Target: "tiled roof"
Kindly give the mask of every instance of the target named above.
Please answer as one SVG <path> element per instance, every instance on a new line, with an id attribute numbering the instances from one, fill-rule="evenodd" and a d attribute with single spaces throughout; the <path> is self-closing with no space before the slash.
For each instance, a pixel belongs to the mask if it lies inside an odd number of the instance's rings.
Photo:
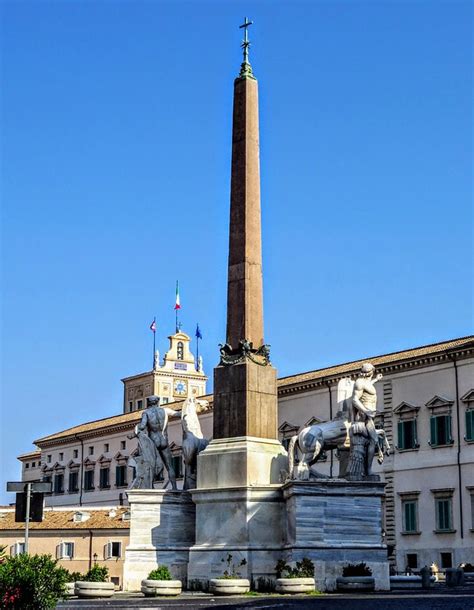
<path id="1" fill-rule="evenodd" d="M 370 361 L 376 366 L 380 367 L 444 353 L 451 350 L 466 348 L 474 349 L 474 335 L 461 338 L 378 356 L 370 357 L 334 366 L 280 378 L 278 382 L 278 392 L 283 395 L 290 391 L 291 387 L 307 384 L 326 378 L 336 377 L 353 373 L 358 370 L 363 362 Z M 39 445 L 60 439 L 64 441 L 68 437 L 74 438 L 76 434 L 94 433 L 109 427 L 120 427 L 132 429 L 140 420 L 142 411 L 135 412 L 114 416 L 82 424 L 36 440 L 35 444 Z M 179 409 L 182 401 L 177 401 L 168 405 L 171 408 Z M 207 401 L 212 405 L 213 395 L 207 395 L 199 398 Z"/>
<path id="2" fill-rule="evenodd" d="M 37 449 L 20 455 L 16 458 L 18 459 L 23 461 L 23 460 L 39 458 L 41 457 L 41 450 Z"/>
<path id="3" fill-rule="evenodd" d="M 143 411 L 136 411 L 132 412 L 92 421 L 76 426 L 70 428 L 51 435 L 46 436 L 34 441 L 36 444 L 40 445 L 60 438 L 73 437 L 76 435 L 91 432 L 109 427 L 122 427 L 132 429 L 141 419 Z M 167 405 L 169 408 L 179 410 L 180 406 L 183 401 L 176 401 Z M 212 395 L 200 396 L 198 400 L 203 400 L 212 401 Z"/>
<path id="4" fill-rule="evenodd" d="M 461 338 L 402 351 L 394 352 L 389 354 L 370 357 L 334 366 L 298 374 L 281 378 L 278 381 L 279 388 L 298 383 L 302 383 L 327 377 L 336 376 L 349 373 L 358 370 L 363 363 L 369 361 L 377 367 L 388 365 L 422 357 L 430 356 L 465 347 L 474 348 L 474 335 Z"/>
<path id="5" fill-rule="evenodd" d="M 72 510 L 44 509 L 43 522 L 30 522 L 29 526 L 31 530 L 59 530 L 66 529 L 70 530 L 109 529 L 129 529 L 129 520 L 123 520 L 122 515 L 129 510 L 123 507 L 112 509 L 116 512 L 115 516 L 109 516 L 110 507 L 100 510 L 87 507 L 78 507 Z M 15 522 L 15 510 L 10 510 L 0 509 L 0 531 L 13 530 L 24 530 L 26 524 Z M 78 512 L 86 513 L 91 516 L 86 520 L 78 522 L 73 521 L 74 514 Z"/>

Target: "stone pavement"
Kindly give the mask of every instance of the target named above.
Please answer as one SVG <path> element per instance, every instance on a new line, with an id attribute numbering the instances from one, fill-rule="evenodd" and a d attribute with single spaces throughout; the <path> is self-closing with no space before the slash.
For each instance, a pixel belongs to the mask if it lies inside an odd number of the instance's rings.
<path id="1" fill-rule="evenodd" d="M 112 608 L 129 608 L 138 610 L 152 608 L 166 610 L 189 610 L 195 608 L 199 610 L 235 610 L 268 609 L 277 608 L 281 610 L 428 610 L 474 610 L 474 591 L 461 589 L 456 591 L 420 592 L 375 593 L 369 594 L 341 594 L 297 596 L 262 595 L 256 596 L 243 596 L 224 598 L 203 594 L 192 594 L 186 593 L 176 599 L 158 598 L 145 598 L 140 594 L 129 594 L 117 593 L 112 600 L 72 600 L 59 604 L 56 608 L 64 610 L 82 610 Z"/>

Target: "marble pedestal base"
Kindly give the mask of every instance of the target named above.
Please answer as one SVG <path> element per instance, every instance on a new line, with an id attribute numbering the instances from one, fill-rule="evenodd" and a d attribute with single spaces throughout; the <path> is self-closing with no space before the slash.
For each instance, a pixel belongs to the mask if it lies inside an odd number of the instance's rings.
<path id="1" fill-rule="evenodd" d="M 254 581 L 258 586 L 258 580 L 273 578 L 275 564 L 279 557 L 285 540 L 286 520 L 280 480 L 281 472 L 287 470 L 287 454 L 280 441 L 246 436 L 226 439 L 214 439 L 198 457 L 198 488 L 191 491 L 196 507 L 196 543 L 190 550 L 188 577 L 189 586 L 206 589 L 210 579 L 220 576 L 227 568 L 225 560 L 230 553 L 236 567 L 244 558 L 247 564 L 238 568 L 240 576 Z"/>
<path id="2" fill-rule="evenodd" d="M 181 491 L 151 490 L 129 490 L 128 497 L 131 512 L 130 529 L 130 541 L 125 552 L 124 575 L 124 591 L 140 591 L 141 580 L 146 579 L 150 571 L 162 564 L 168 565 L 173 578 L 186 582 L 189 556 L 189 548 L 194 542 L 195 514 L 195 506 L 189 493 Z"/>
<path id="3" fill-rule="evenodd" d="M 286 504 L 286 527 L 287 537 L 285 547 L 287 561 L 295 561 L 307 557 L 314 562 L 316 586 L 319 590 L 329 591 L 336 589 L 336 578 L 342 575 L 343 565 L 364 562 L 372 569 L 376 590 L 390 590 L 390 585 L 386 546 L 382 539 L 382 502 L 385 484 L 378 482 L 351 482 L 339 479 L 312 482 L 292 481 L 283 485 L 282 491 Z"/>

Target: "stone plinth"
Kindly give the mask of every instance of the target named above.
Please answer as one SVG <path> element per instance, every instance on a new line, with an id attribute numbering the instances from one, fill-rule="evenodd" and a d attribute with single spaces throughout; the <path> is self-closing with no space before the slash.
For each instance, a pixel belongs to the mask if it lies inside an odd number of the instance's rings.
<path id="1" fill-rule="evenodd" d="M 188 580 L 193 586 L 206 588 L 210 579 L 220 576 L 226 568 L 225 559 L 230 552 L 233 556 L 233 560 L 236 565 L 244 558 L 248 564 L 239 569 L 240 576 L 257 582 L 259 578 L 269 579 L 275 577 L 274 567 L 281 553 L 285 538 L 286 524 L 285 507 L 281 491 L 280 472 L 287 469 L 287 457 L 285 449 L 278 440 L 247 437 L 227 439 L 214 439 L 198 457 L 198 488 L 191 491 L 196 507 L 196 543 L 190 550 Z"/>
<path id="2" fill-rule="evenodd" d="M 288 559 L 293 561 L 308 557 L 315 563 L 315 576 L 317 588 L 324 591 L 336 589 L 336 577 L 342 576 L 343 565 L 364 562 L 372 569 L 376 590 L 389 590 L 390 587 L 386 545 L 382 541 L 382 502 L 385 484 L 378 482 L 351 482 L 338 479 L 315 482 L 292 481 L 283 485 L 282 490 L 286 504 L 287 530 L 286 550 Z"/>
<path id="3" fill-rule="evenodd" d="M 281 493 L 281 485 L 260 486 L 220 489 L 192 490 L 193 499 L 196 504 L 196 543 L 190 550 L 190 558 L 188 570 L 188 583 L 190 587 L 207 589 L 209 580 L 221 576 L 227 567 L 225 560 L 228 554 L 232 554 L 233 562 L 237 567 L 244 558 L 247 564 L 237 569 L 240 578 L 248 578 L 258 585 L 259 579 L 273 579 L 275 575 L 275 564 L 281 556 L 286 527 L 283 497 Z"/>
<path id="4" fill-rule="evenodd" d="M 195 506 L 189 493 L 181 491 L 170 491 L 154 490 L 129 490 L 128 497 L 131 512 L 130 529 L 130 541 L 125 552 L 124 577 L 124 591 L 140 591 L 142 580 L 147 578 L 150 571 L 154 569 L 160 564 L 167 564 L 174 578 L 186 582 L 189 556 L 189 547 L 195 543 Z"/>
<path id="5" fill-rule="evenodd" d="M 214 406 L 213 439 L 247 436 L 263 438 L 277 439 L 277 399 L 276 370 L 271 366 L 262 366 L 249 360 L 229 366 L 219 366 L 214 369 Z"/>
<path id="6" fill-rule="evenodd" d="M 287 453 L 279 441 L 272 439 L 264 439 L 245 436 L 244 437 L 221 439 L 214 439 L 209 444 L 198 456 L 197 488 L 206 490 L 218 488 L 226 488 L 278 484 L 281 480 L 281 471 L 288 469 Z"/>

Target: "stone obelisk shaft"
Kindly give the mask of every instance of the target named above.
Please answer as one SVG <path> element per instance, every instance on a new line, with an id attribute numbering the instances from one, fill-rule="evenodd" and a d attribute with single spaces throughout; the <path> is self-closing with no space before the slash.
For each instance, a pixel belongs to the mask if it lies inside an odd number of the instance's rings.
<path id="1" fill-rule="evenodd" d="M 276 370 L 255 352 L 264 345 L 263 320 L 261 225 L 258 106 L 258 84 L 255 78 L 244 71 L 234 82 L 230 224 L 229 254 L 228 265 L 227 342 L 231 349 L 231 363 L 223 361 L 214 371 L 214 439 L 227 439 L 241 437 L 255 437 L 263 439 L 277 439 L 277 413 Z M 253 351 L 245 353 L 240 344 L 244 341 L 247 349 L 252 345 Z M 244 63 L 242 67 L 250 69 L 250 65 Z"/>
<path id="2" fill-rule="evenodd" d="M 236 78 L 234 86 L 231 192 L 227 312 L 227 342 L 233 349 L 237 348 L 240 340 L 249 340 L 256 349 L 263 345 L 263 317 L 261 227 L 259 147 L 258 97 L 258 84 L 255 78 Z"/>

